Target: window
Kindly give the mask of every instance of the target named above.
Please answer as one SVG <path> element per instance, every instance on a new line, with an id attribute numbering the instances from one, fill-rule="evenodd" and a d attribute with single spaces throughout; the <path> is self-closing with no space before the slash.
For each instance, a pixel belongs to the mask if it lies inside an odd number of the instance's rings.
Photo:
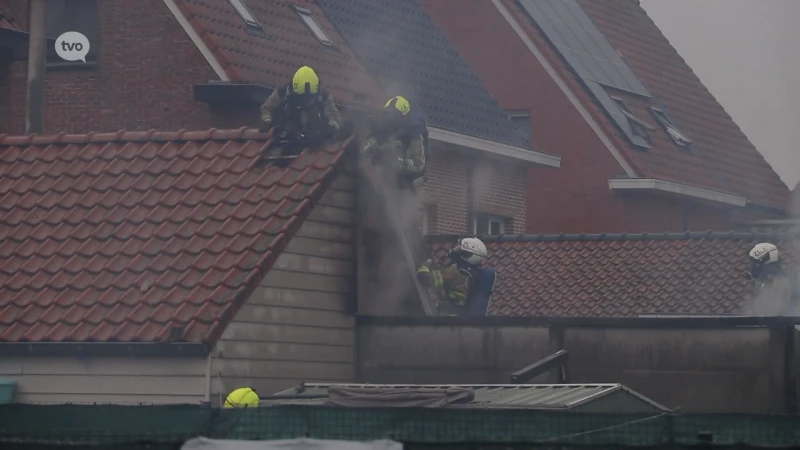
<path id="1" fill-rule="evenodd" d="M 488 214 L 479 213 L 475 215 L 473 223 L 473 234 L 478 235 L 500 235 L 505 233 L 506 218 L 499 216 L 490 215 Z"/>
<path id="2" fill-rule="evenodd" d="M 68 31 L 76 31 L 86 36 L 90 44 L 86 58 L 87 62 L 97 61 L 99 42 L 97 0 L 47 0 L 46 34 L 48 38 L 56 39 L 62 34 Z M 68 63 L 56 56 L 50 63 Z M 72 63 L 68 64 L 85 64 L 82 62 Z"/>
<path id="3" fill-rule="evenodd" d="M 681 147 L 689 147 L 693 142 L 681 132 L 678 128 L 669 118 L 663 110 L 651 106 L 650 110 L 653 115 L 660 124 L 662 125 L 669 136 L 675 144 Z"/>
<path id="4" fill-rule="evenodd" d="M 526 111 L 509 111 L 508 114 L 513 123 L 514 123 L 523 134 L 527 143 L 530 143 L 531 133 L 531 124 L 530 113 Z"/>
<path id="5" fill-rule="evenodd" d="M 229 0 L 230 3 L 249 28 L 259 31 L 263 31 L 261 25 L 246 5 L 245 5 L 243 0 Z"/>
<path id="6" fill-rule="evenodd" d="M 304 23 L 318 40 L 324 45 L 331 47 L 333 47 L 334 43 L 312 15 L 311 11 L 305 8 L 295 5 L 293 7 Z"/>
<path id="7" fill-rule="evenodd" d="M 636 136 L 640 137 L 649 143 L 650 139 L 649 132 L 655 131 L 655 128 L 637 118 L 632 111 L 622 99 L 613 96 L 609 96 L 616 104 L 622 113 L 628 120 L 628 122 L 633 132 Z"/>

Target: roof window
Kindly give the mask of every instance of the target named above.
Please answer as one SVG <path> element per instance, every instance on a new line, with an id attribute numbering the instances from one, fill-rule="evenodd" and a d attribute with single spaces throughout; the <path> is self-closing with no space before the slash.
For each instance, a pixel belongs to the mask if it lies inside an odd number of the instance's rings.
<path id="1" fill-rule="evenodd" d="M 654 107 L 650 107 L 650 111 L 656 119 L 663 127 L 673 142 L 680 147 L 689 147 L 692 143 L 692 141 L 682 133 L 679 129 L 669 118 L 663 110 Z"/>
<path id="2" fill-rule="evenodd" d="M 261 25 L 246 5 L 245 5 L 243 0 L 228 0 L 229 2 L 244 21 L 248 27 L 252 28 L 259 31 L 263 31 Z"/>
<path id="3" fill-rule="evenodd" d="M 637 136 L 645 140 L 649 143 L 650 141 L 650 137 L 649 133 L 655 130 L 655 128 L 637 118 L 632 111 L 622 99 L 613 96 L 609 96 L 615 103 L 623 114 L 627 119 L 633 133 Z"/>
<path id="4" fill-rule="evenodd" d="M 334 47 L 334 43 L 312 15 L 312 13 L 309 9 L 295 5 L 293 5 L 293 9 L 297 12 L 303 22 L 317 39 L 324 45 L 330 47 Z"/>

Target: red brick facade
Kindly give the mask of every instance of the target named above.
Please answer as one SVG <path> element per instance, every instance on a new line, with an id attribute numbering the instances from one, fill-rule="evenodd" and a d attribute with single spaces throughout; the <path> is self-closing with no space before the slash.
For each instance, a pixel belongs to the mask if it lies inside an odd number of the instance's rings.
<path id="1" fill-rule="evenodd" d="M 144 130 L 152 129 L 175 130 L 181 129 L 236 128 L 257 123 L 257 107 L 246 111 L 214 112 L 205 104 L 193 100 L 192 85 L 219 78 L 169 10 L 162 0 L 105 0 L 98 3 L 99 42 L 91 42 L 99 51 L 97 64 L 65 66 L 48 65 L 46 69 L 46 104 L 44 130 L 46 134 L 61 132 L 84 133 L 89 131 Z M 6 95 L 11 95 L 11 122 L 3 129 L 12 134 L 24 134 L 27 67 L 22 61 L 12 66 L 11 82 Z M 5 0 L 5 4 L 18 23 L 27 28 L 27 0 Z"/>
<path id="2" fill-rule="evenodd" d="M 612 192 L 608 186 L 608 178 L 624 176 L 625 172 L 596 134 L 491 2 L 475 2 L 468 11 L 461 8 L 459 0 L 420 0 L 427 11 L 504 109 L 530 111 L 531 123 L 531 142 L 535 148 L 562 156 L 561 168 L 557 170 L 534 168 L 529 171 L 527 187 L 527 233 L 635 232 L 658 232 L 714 229 L 718 230 L 733 229 L 734 223 L 729 209 L 701 204 L 692 201 L 652 194 L 621 194 Z M 535 29 L 519 15 L 519 21 L 571 90 L 594 117 L 604 117 L 602 112 Z M 617 148 L 627 145 L 622 135 L 607 120 L 598 120 L 603 132 L 610 137 Z M 517 13 L 514 2 L 507 2 L 507 9 Z M 453 20 L 452 12 L 457 9 L 461 11 L 457 20 Z"/>

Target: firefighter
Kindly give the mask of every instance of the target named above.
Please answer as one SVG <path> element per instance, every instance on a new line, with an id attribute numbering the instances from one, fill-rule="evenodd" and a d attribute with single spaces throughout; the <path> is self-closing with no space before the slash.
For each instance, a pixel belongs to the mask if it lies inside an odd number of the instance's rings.
<path id="1" fill-rule="evenodd" d="M 754 283 L 754 309 L 769 315 L 775 315 L 796 314 L 800 313 L 800 276 L 787 272 L 780 264 L 778 247 L 770 243 L 759 243 L 752 248 L 749 253 L 750 266 L 748 274 Z"/>
<path id="2" fill-rule="evenodd" d="M 441 268 L 436 268 L 432 260 L 428 259 L 417 269 L 417 276 L 420 283 L 427 288 L 438 307 L 438 315 L 460 316 L 464 315 L 475 316 L 485 316 L 488 310 L 496 278 L 496 273 L 494 269 L 485 265 L 488 254 L 485 244 L 477 238 L 465 238 L 459 240 L 457 246 L 447 252 L 448 264 Z"/>
<path id="3" fill-rule="evenodd" d="M 233 390 L 227 397 L 223 405 L 224 408 L 235 408 L 258 407 L 260 402 L 259 397 L 255 390 L 249 387 L 244 387 Z"/>
<path id="4" fill-rule="evenodd" d="M 341 116 L 330 93 L 322 87 L 318 77 L 314 70 L 307 66 L 303 66 L 294 73 L 291 83 L 274 89 L 272 93 L 261 107 L 261 122 L 260 131 L 265 132 L 276 126 L 276 135 L 290 134 L 294 136 L 301 134 L 305 136 L 321 136 L 329 139 L 341 129 Z"/>

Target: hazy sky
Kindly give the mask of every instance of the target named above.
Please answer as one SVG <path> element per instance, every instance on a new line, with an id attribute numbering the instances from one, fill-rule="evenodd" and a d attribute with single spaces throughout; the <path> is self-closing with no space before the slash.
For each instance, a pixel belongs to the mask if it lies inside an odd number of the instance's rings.
<path id="1" fill-rule="evenodd" d="M 800 79 L 800 0 L 640 0 L 641 5 L 703 82 L 783 180 L 792 188 L 800 181 Z"/>

